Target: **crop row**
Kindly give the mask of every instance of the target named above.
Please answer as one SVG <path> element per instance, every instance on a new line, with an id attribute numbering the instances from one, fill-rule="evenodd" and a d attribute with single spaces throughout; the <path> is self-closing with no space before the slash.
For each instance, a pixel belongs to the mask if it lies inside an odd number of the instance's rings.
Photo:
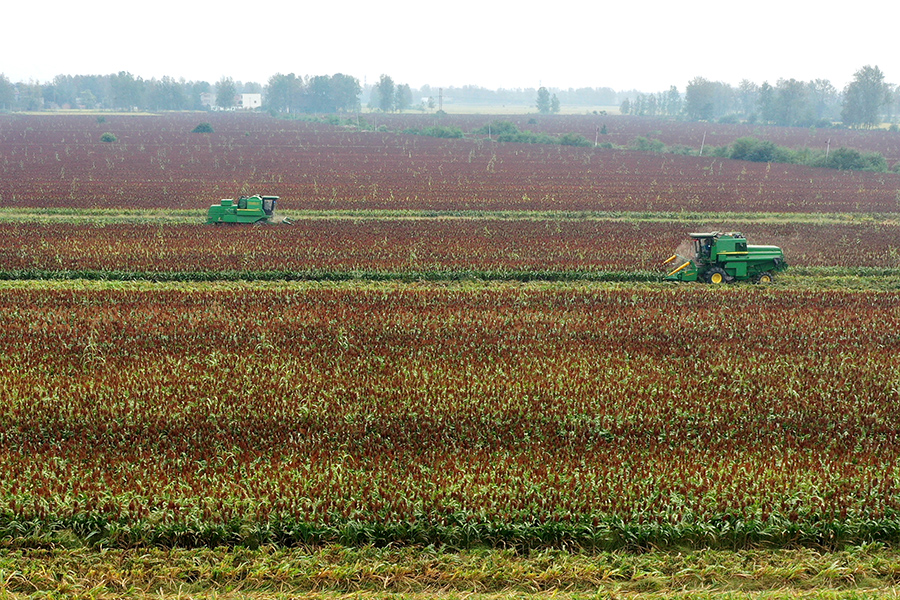
<path id="1" fill-rule="evenodd" d="M 654 544 L 671 529 L 735 541 L 728 532 L 741 522 L 795 536 L 820 529 L 854 531 L 853 539 L 894 539 L 900 506 L 900 358 L 900 294 L 755 289 L 500 286 L 127 286 L 121 289 L 41 285 L 7 287 L 0 298 L 4 320 L 0 369 L 0 526 L 108 524 L 147 540 L 162 532 L 181 532 L 195 543 L 223 541 L 209 531 L 264 531 L 298 541 L 334 537 L 343 528 L 390 541 L 442 539 L 440 532 L 470 530 L 470 543 L 580 542 L 611 529 L 657 532 Z"/>
<path id="2" fill-rule="evenodd" d="M 527 144 L 500 144 L 482 139 L 443 139 L 388 133 L 349 130 L 323 124 L 285 121 L 259 116 L 219 121 L 213 134 L 192 134 L 193 117 L 169 116 L 139 118 L 113 117 L 105 124 L 50 116 L 23 118 L 0 116 L 0 197 L 2 205 L 29 208 L 203 208 L 221 198 L 256 192 L 282 196 L 282 209 L 575 210 L 582 211 L 669 211 L 896 212 L 899 175 L 816 169 L 794 165 L 771 165 L 713 158 Z M 117 143 L 102 143 L 98 138 L 106 128 L 117 134 Z"/>
<path id="3" fill-rule="evenodd" d="M 669 223 L 577 220 L 426 219 L 393 220 L 303 219 L 290 226 L 257 227 L 192 225 L 49 223 L 0 223 L 0 271 L 7 277 L 33 277 L 46 272 L 141 273 L 285 273 L 349 274 L 354 273 L 485 273 L 580 274 L 662 272 L 661 264 L 684 239 L 689 230 Z M 891 270 L 900 267 L 897 226 L 889 223 L 857 224 L 793 224 L 751 225 L 743 231 L 753 243 L 779 244 L 793 266 L 874 267 Z M 726 223 L 709 227 L 727 229 Z"/>

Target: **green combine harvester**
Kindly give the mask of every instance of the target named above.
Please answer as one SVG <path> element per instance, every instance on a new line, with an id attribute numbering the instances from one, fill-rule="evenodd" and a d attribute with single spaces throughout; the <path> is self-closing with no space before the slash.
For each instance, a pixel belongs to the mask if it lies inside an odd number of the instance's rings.
<path id="1" fill-rule="evenodd" d="M 691 251 L 689 256 L 674 255 L 664 262 L 664 265 L 680 259 L 684 262 L 668 274 L 665 280 L 676 281 L 699 281 L 715 284 L 744 280 L 748 280 L 758 283 L 768 283 L 773 281 L 775 272 L 784 271 L 787 267 L 782 250 L 777 246 L 748 245 L 746 239 L 741 233 L 729 232 L 690 233 Z"/>
<path id="2" fill-rule="evenodd" d="M 207 224 L 229 223 L 243 223 L 247 224 L 271 222 L 274 216 L 278 196 L 262 196 L 257 194 L 250 196 L 242 196 L 236 202 L 232 199 L 222 199 L 219 204 L 211 205 L 208 211 Z M 282 222 L 290 223 L 289 219 L 282 219 Z"/>

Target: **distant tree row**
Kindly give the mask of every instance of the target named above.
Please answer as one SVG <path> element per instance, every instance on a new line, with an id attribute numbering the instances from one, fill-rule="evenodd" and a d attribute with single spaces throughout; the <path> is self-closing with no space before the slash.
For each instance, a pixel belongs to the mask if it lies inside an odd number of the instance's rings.
<path id="1" fill-rule="evenodd" d="M 621 114 L 641 116 L 677 116 L 681 114 L 682 106 L 682 97 L 675 86 L 671 86 L 667 92 L 661 92 L 657 94 L 636 93 L 633 100 L 627 98 L 621 102 L 620 109 Z"/>
<path id="2" fill-rule="evenodd" d="M 827 126 L 839 120 L 846 126 L 857 128 L 871 128 L 900 113 L 900 87 L 886 83 L 884 75 L 877 66 L 865 66 L 856 72 L 852 81 L 840 93 L 829 80 L 819 79 L 807 82 L 790 79 L 780 79 L 774 87 L 765 81 L 761 86 L 744 79 L 736 89 L 725 83 L 712 81 L 698 77 L 689 82 L 685 92 L 683 109 L 685 117 L 691 120 L 747 121 L 789 126 Z"/>
<path id="3" fill-rule="evenodd" d="M 388 112 L 412 109 L 435 110 L 439 103 L 477 105 L 534 107 L 538 88 L 490 89 L 476 86 L 448 87 L 441 88 L 425 85 L 417 89 L 405 84 L 395 84 L 389 76 L 383 76 L 377 83 L 361 86 L 356 78 L 342 74 L 306 77 L 293 74 L 275 74 L 264 84 L 238 81 L 223 76 L 218 82 L 192 81 L 170 77 L 145 79 L 123 71 L 107 75 L 60 75 L 47 82 L 12 82 L 0 73 L 0 110 L 34 110 L 64 108 L 77 108 L 117 110 L 201 110 L 215 107 L 230 108 L 234 106 L 234 95 L 241 93 L 263 93 L 263 109 L 281 112 L 323 112 L 356 110 L 360 104 Z M 549 106 L 543 102 L 537 110 L 548 109 L 551 114 L 558 105 L 585 107 L 616 106 L 623 98 L 634 96 L 635 92 L 620 92 L 605 88 L 549 89 Z"/>
<path id="4" fill-rule="evenodd" d="M 115 74 L 80 76 L 58 75 L 52 81 L 45 83 L 30 82 L 13 84 L 4 76 L 0 74 L 0 110 L 39 110 L 43 108 L 67 108 L 137 110 L 200 110 L 214 106 L 229 108 L 234 105 L 234 98 L 237 93 L 260 93 L 263 87 L 256 83 L 243 83 L 224 77 L 214 85 L 204 81 L 189 81 L 165 77 L 146 80 L 123 71 Z"/>
<path id="5" fill-rule="evenodd" d="M 438 103 L 502 106 L 531 106 L 543 114 L 559 112 L 561 106 L 619 106 L 622 114 L 644 116 L 667 116 L 710 121 L 765 123 L 794 126 L 828 126 L 839 121 L 848 127 L 869 128 L 900 116 L 900 86 L 888 84 L 878 66 L 866 66 L 855 73 L 853 81 L 840 91 L 824 78 L 807 82 L 782 78 L 774 85 L 743 80 L 737 87 L 699 77 L 689 81 L 683 95 L 673 86 L 660 93 L 617 92 L 609 88 L 552 89 L 540 88 L 490 90 L 474 86 L 436 88 L 426 85 L 415 91 L 407 84 L 397 84 L 386 74 L 373 85 L 361 86 L 357 78 L 344 74 L 309 76 L 279 73 L 271 77 L 265 86 L 254 82 L 243 83 L 224 76 L 216 84 L 165 77 L 146 80 L 123 71 L 115 74 L 81 76 L 59 75 L 49 82 L 12 83 L 0 73 L 0 110 L 39 110 L 43 108 L 72 108 L 132 110 L 197 110 L 234 107 L 238 93 L 260 93 L 265 110 L 287 113 L 324 113 L 357 111 L 368 96 L 368 107 L 388 113 L 410 109 L 433 110 Z"/>
<path id="6" fill-rule="evenodd" d="M 264 107 L 269 111 L 289 113 L 318 113 L 349 112 L 358 110 L 361 88 L 358 80 L 354 77 L 338 73 L 332 76 L 323 75 L 303 78 L 292 73 L 286 75 L 278 73 L 270 78 L 264 94 Z"/>
<path id="7" fill-rule="evenodd" d="M 271 110 L 286 112 L 327 112 L 352 111 L 358 108 L 361 89 L 357 78 L 345 75 L 302 77 L 278 74 L 272 76 L 265 87 L 258 83 L 234 81 L 231 77 L 224 77 L 214 84 L 204 81 L 186 81 L 168 77 L 146 80 L 126 72 L 108 75 L 74 76 L 60 75 L 46 83 L 12 83 L 4 76 L 0 74 L 0 110 L 39 110 L 43 108 L 72 108 L 128 110 L 200 110 L 216 108 L 229 109 L 236 106 L 236 97 L 241 93 L 261 93 L 265 107 Z"/>
<path id="8" fill-rule="evenodd" d="M 425 85 L 418 89 L 418 96 L 437 100 L 440 94 L 444 103 L 450 105 L 454 103 L 471 105 L 535 107 L 539 88 L 491 89 L 475 86 L 448 87 L 440 88 Z M 623 98 L 627 97 L 630 92 L 618 92 L 610 88 L 570 88 L 566 89 L 546 88 L 550 95 L 550 102 L 555 95 L 561 106 L 576 107 L 608 107 L 617 106 Z"/>

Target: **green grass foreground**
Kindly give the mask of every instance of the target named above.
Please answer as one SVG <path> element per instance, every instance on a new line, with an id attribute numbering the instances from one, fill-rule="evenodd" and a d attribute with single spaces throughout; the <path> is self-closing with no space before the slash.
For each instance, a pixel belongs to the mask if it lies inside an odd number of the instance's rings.
<path id="1" fill-rule="evenodd" d="M 470 550 L 450 553 L 428 547 L 379 549 L 370 547 L 354 548 L 331 545 L 322 547 L 290 548 L 168 550 L 155 548 L 95 550 L 81 547 L 44 549 L 6 548 L 0 551 L 0 598 L 13 597 L 243 598 L 332 597 L 403 598 L 433 597 L 450 598 L 494 597 L 541 598 L 842 598 L 897 597 L 900 572 L 900 552 L 876 545 L 859 547 L 828 554 L 808 549 L 768 551 L 752 550 L 736 552 L 704 550 L 680 553 L 572 553 L 553 549 L 520 554 L 509 550 Z"/>

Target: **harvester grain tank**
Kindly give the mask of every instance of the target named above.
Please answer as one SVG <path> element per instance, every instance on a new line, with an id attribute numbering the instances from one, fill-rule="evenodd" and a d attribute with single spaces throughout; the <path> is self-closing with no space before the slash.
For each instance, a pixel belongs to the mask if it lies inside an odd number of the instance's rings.
<path id="1" fill-rule="evenodd" d="M 262 196 L 258 194 L 250 196 L 242 196 L 236 201 L 232 199 L 222 199 L 219 204 L 211 205 L 208 211 L 207 223 L 211 224 L 226 223 L 258 223 L 271 221 L 274 216 L 278 196 Z"/>
<path id="2" fill-rule="evenodd" d="M 767 283 L 772 281 L 776 272 L 784 271 L 787 267 L 781 248 L 767 245 L 748 245 L 746 238 L 739 232 L 690 233 L 690 256 L 673 255 L 663 264 L 680 264 L 666 276 L 666 280 L 679 281 L 699 281 L 716 284 L 740 280 L 748 280 L 760 283 Z"/>

